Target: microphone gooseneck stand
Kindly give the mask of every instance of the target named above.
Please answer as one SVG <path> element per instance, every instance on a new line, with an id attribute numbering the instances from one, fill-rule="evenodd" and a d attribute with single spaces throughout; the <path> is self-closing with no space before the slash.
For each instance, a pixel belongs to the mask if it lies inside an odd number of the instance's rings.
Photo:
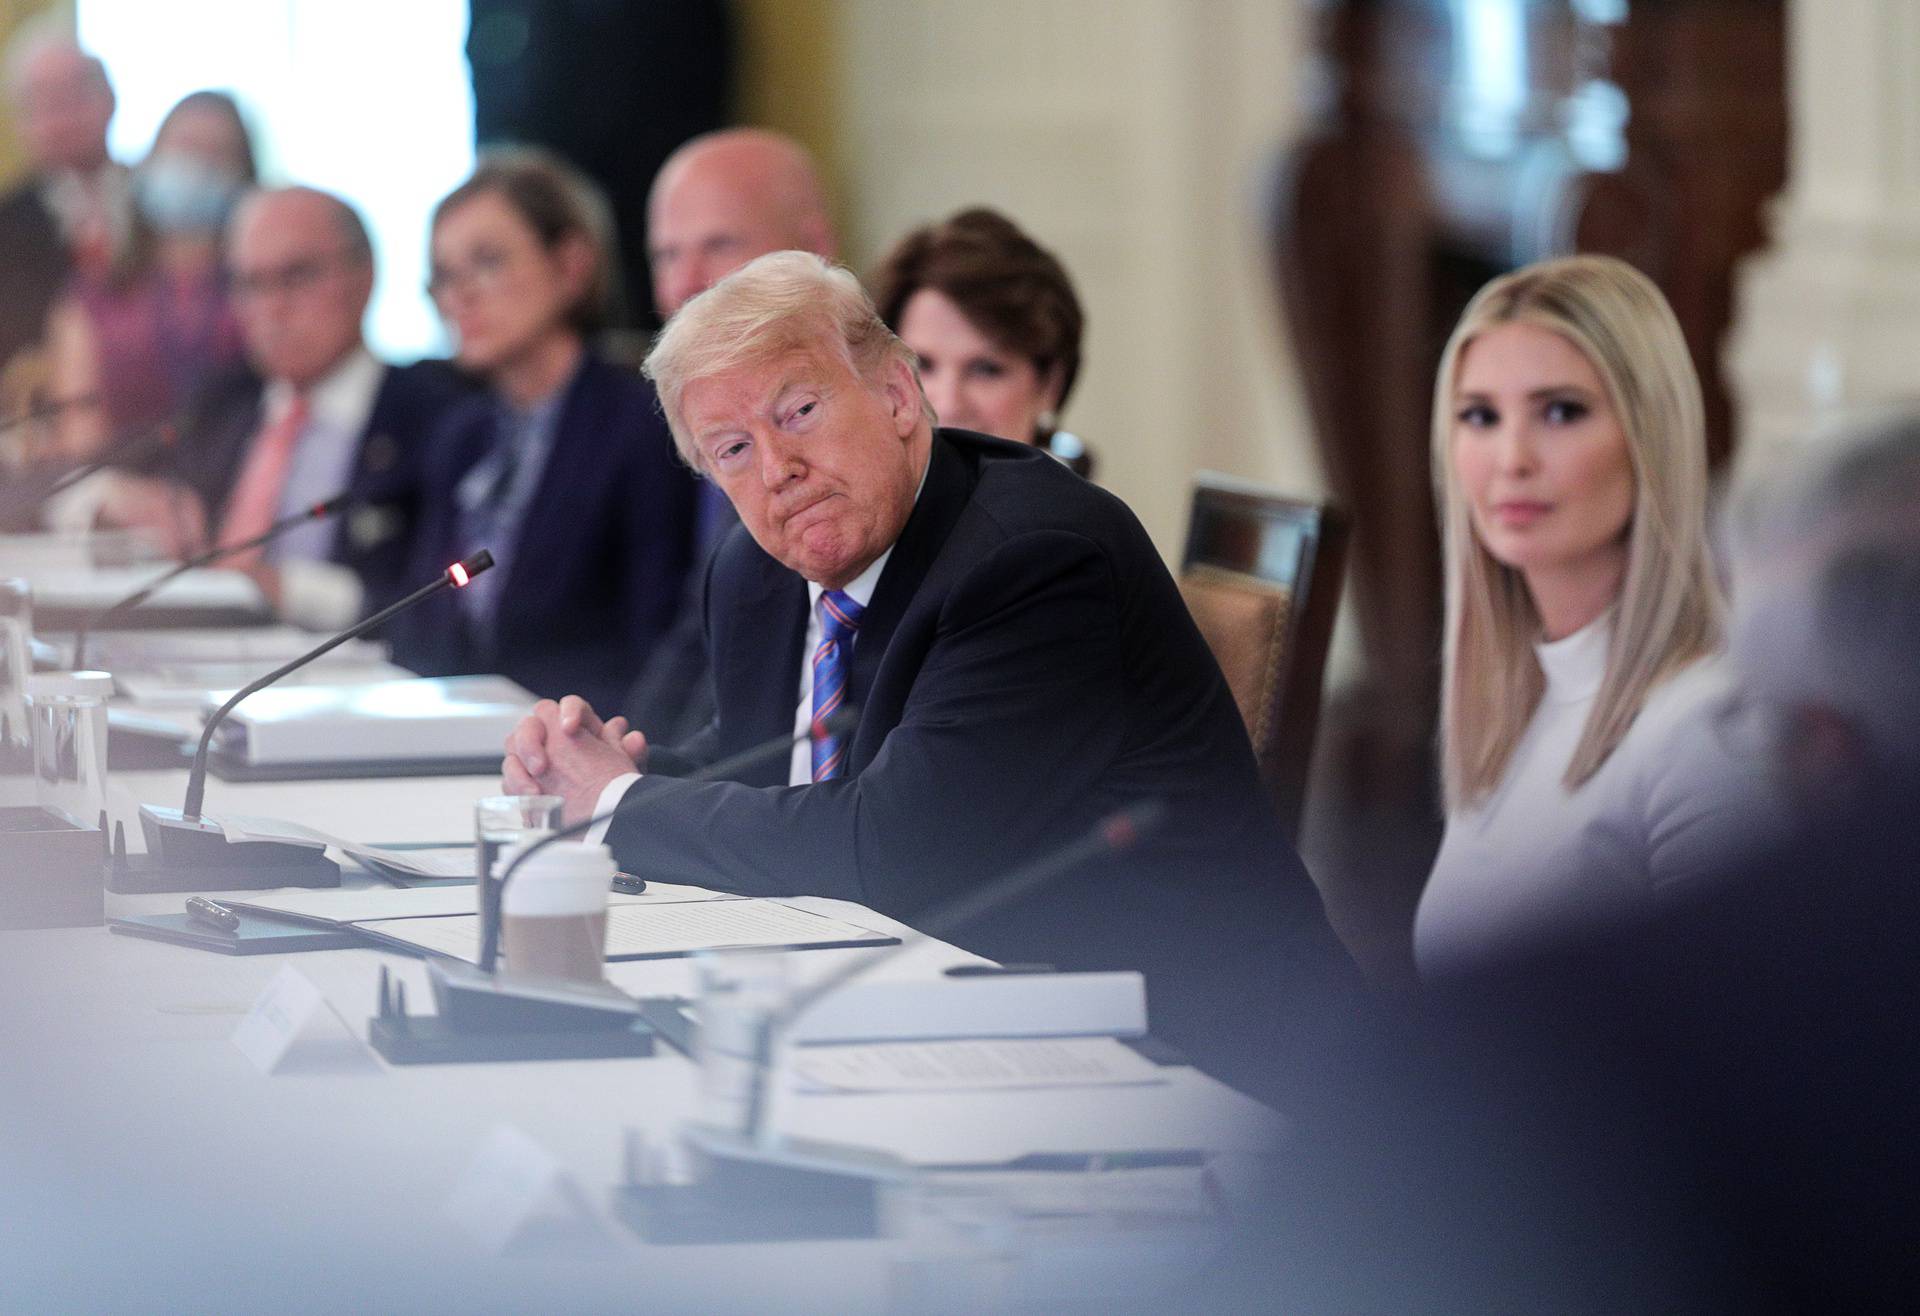
<path id="1" fill-rule="evenodd" d="M 279 520 L 262 532 L 237 543 L 210 548 L 179 563 L 143 586 L 84 620 L 75 632 L 72 669 L 84 669 L 86 645 L 91 632 L 105 628 L 107 623 L 139 606 L 170 582 L 189 571 L 206 566 L 223 558 L 263 546 L 291 529 L 333 516 L 348 506 L 351 495 L 340 493 Z"/>
<path id="2" fill-rule="evenodd" d="M 284 886 L 338 886 L 339 868 L 312 847 L 267 841 L 230 842 L 222 825 L 201 815 L 211 743 L 228 715 L 246 698 L 446 588 L 460 588 L 493 564 L 491 554 L 484 549 L 449 567 L 434 581 L 241 688 L 208 719 L 196 747 L 182 809 L 177 811 L 143 804 L 139 819 L 147 846 L 146 856 L 126 856 L 123 839 L 116 838 L 110 858 L 109 889 L 150 892 L 256 890 Z"/>

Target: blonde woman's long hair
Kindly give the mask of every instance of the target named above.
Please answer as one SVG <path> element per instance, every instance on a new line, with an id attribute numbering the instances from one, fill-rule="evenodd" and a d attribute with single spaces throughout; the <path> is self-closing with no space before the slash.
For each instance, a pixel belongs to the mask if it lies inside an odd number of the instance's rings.
<path id="1" fill-rule="evenodd" d="M 1479 334 L 1499 325 L 1524 322 L 1556 333 L 1581 351 L 1603 381 L 1626 440 L 1636 485 L 1624 578 L 1615 606 L 1605 677 L 1562 781 L 1569 791 L 1589 780 L 1623 739 L 1654 687 L 1718 646 L 1725 607 L 1710 562 L 1706 530 L 1707 472 L 1703 411 L 1699 382 L 1674 315 L 1658 287 L 1631 266 L 1607 256 L 1574 256 L 1535 264 L 1496 279 L 1475 295 L 1446 346 L 1437 375 L 1432 425 L 1432 462 L 1444 537 L 1445 587 L 1441 752 L 1444 797 L 1449 812 L 1479 802 L 1497 785 L 1543 694 L 1545 680 L 1533 647 L 1543 631 L 1541 618 L 1521 573 L 1496 561 L 1477 538 L 1452 460 L 1454 392 L 1463 353 Z"/>

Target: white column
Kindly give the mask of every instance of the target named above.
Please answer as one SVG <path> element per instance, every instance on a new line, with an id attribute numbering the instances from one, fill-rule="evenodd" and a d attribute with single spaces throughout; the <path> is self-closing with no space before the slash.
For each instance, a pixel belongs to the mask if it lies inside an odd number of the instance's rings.
<path id="1" fill-rule="evenodd" d="M 1911 0 L 1789 0 L 1788 71 L 1791 138 L 1787 189 L 1772 206 L 1772 246 L 1748 260 L 1738 275 L 1736 316 L 1726 356 L 1740 409 L 1739 472 L 1749 475 L 1855 409 L 1901 400 L 1920 402 L 1920 7 Z"/>

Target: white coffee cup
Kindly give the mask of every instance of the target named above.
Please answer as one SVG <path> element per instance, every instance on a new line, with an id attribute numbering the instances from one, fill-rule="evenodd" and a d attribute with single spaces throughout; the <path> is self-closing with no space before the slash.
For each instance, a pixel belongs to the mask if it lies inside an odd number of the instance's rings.
<path id="1" fill-rule="evenodd" d="M 502 895 L 502 949 L 504 966 L 511 972 L 596 982 L 603 981 L 608 898 L 616 866 L 608 846 L 560 842 L 541 848 L 514 872 Z M 533 841 L 508 846 L 496 861 L 496 873 L 504 873 Z"/>

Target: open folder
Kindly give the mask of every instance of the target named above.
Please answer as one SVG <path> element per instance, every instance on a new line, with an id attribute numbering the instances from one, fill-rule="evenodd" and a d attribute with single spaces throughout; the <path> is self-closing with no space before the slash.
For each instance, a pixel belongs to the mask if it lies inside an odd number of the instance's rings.
<path id="1" fill-rule="evenodd" d="M 895 944 L 894 936 L 770 899 L 731 897 L 694 888 L 655 883 L 641 894 L 611 893 L 608 914 L 606 960 L 620 961 L 678 957 L 704 950 L 739 948 L 800 950 Z M 479 955 L 479 918 L 471 909 L 474 895 L 472 888 L 428 888 L 412 890 L 379 889 L 352 893 L 293 891 L 253 894 L 245 901 L 225 901 L 234 909 L 267 913 L 301 922 L 348 929 L 372 941 L 399 949 L 477 963 Z"/>

